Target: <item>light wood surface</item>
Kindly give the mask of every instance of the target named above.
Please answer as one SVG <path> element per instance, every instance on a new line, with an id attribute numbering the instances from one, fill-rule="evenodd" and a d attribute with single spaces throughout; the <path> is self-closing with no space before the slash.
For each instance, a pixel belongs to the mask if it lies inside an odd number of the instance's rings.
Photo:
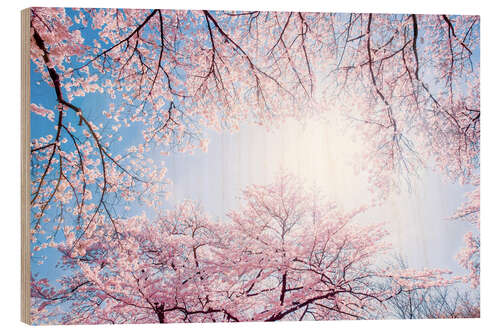
<path id="1" fill-rule="evenodd" d="M 30 134 L 30 118 L 29 114 L 30 98 L 30 23 L 30 8 L 21 11 L 21 321 L 27 324 L 31 324 L 30 311 L 30 230 L 30 206 L 29 202 L 30 194 L 29 182 L 30 172 L 29 150 Z"/>

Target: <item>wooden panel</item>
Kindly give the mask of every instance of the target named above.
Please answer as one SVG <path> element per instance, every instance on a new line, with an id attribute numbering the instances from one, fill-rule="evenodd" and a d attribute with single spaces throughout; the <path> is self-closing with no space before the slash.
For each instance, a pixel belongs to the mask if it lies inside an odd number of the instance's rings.
<path id="1" fill-rule="evenodd" d="M 31 324 L 30 311 L 30 237 L 29 233 L 30 217 L 29 201 L 30 193 L 29 184 L 30 168 L 29 153 L 30 131 L 30 115 L 29 111 L 30 101 L 30 62 L 29 58 L 30 46 L 30 25 L 29 20 L 30 16 L 28 7 L 21 12 L 21 94 L 21 321 L 27 324 Z"/>

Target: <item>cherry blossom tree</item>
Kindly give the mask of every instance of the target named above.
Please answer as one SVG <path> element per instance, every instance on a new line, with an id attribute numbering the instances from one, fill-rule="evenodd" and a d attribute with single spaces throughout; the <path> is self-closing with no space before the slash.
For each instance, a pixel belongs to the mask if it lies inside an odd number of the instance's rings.
<path id="1" fill-rule="evenodd" d="M 403 319 L 424 319 L 447 318 L 480 318 L 479 290 L 475 289 L 469 290 L 464 290 L 463 285 L 448 285 L 426 288 L 418 288 L 410 290 L 405 290 L 388 300 L 387 310 L 394 318 Z M 408 269 L 408 262 L 400 256 L 396 256 L 395 263 L 391 266 L 395 269 Z"/>
<path id="2" fill-rule="evenodd" d="M 329 95 L 345 104 L 344 109 L 357 127 L 364 142 L 372 143 L 364 158 L 377 163 L 368 163 L 372 181 L 376 188 L 390 190 L 395 175 L 402 175 L 407 179 L 418 172 L 422 165 L 435 168 L 454 181 L 469 182 L 479 162 L 480 113 L 479 100 L 479 18 L 472 16 L 459 16 L 451 18 L 445 15 L 393 15 L 351 14 L 338 35 L 340 40 L 334 46 L 333 57 L 340 55 L 337 66 L 332 74 L 333 87 Z"/>
<path id="3" fill-rule="evenodd" d="M 443 278 L 444 271 L 430 270 L 393 269 L 382 264 L 384 256 L 392 251 L 385 239 L 387 233 L 382 222 L 365 225 L 355 222 L 357 215 L 367 209 L 362 207 L 346 213 L 335 203 L 324 198 L 317 189 L 308 189 L 291 175 L 281 175 L 274 183 L 266 186 L 250 186 L 243 193 L 244 204 L 241 210 L 229 214 L 236 231 L 235 239 L 241 254 L 236 261 L 247 263 L 245 270 L 237 272 L 244 277 L 239 292 L 248 298 L 241 301 L 249 320 L 322 320 L 376 318 L 383 312 L 387 301 L 403 291 L 448 284 L 451 280 Z"/>
<path id="4" fill-rule="evenodd" d="M 66 242 L 54 244 L 63 255 L 63 266 L 68 268 L 69 274 L 58 282 L 64 287 L 57 289 L 51 288 L 44 279 L 32 281 L 32 296 L 36 301 L 36 318 L 41 322 L 46 322 L 62 316 L 59 320 L 66 324 L 87 323 L 137 323 L 195 321 L 232 316 L 221 309 L 213 308 L 213 299 L 217 294 L 216 288 L 223 275 L 224 267 L 219 265 L 222 259 L 219 254 L 224 248 L 225 241 L 223 228 L 212 221 L 193 202 L 187 201 L 179 205 L 175 210 L 167 211 L 153 223 L 144 215 L 116 221 L 119 237 L 115 237 L 115 230 L 107 223 L 103 223 L 87 233 L 87 238 L 79 240 L 75 247 L 75 233 L 69 228 L 65 229 Z M 59 306 L 69 305 L 70 311 L 61 312 Z"/>
<path id="5" fill-rule="evenodd" d="M 58 124 L 54 130 L 32 140 L 33 171 L 32 204 L 36 230 L 49 207 L 78 206 L 76 219 L 83 227 L 100 216 L 110 220 L 117 215 L 110 212 L 108 196 L 123 192 L 125 198 L 149 195 L 150 204 L 157 204 L 156 192 L 163 193 L 168 182 L 164 169 L 152 167 L 146 158 L 153 145 L 160 145 L 166 150 L 192 151 L 195 147 L 208 148 L 202 132 L 205 127 L 237 130 L 242 122 L 250 120 L 271 128 L 278 126 L 287 117 L 304 119 L 317 112 L 344 112 L 359 130 L 359 136 L 366 144 L 367 150 L 360 165 L 366 166 L 372 188 L 384 198 L 397 182 L 398 175 L 410 181 L 422 165 L 433 166 L 453 180 L 468 182 L 479 161 L 480 114 L 479 99 L 479 18 L 475 16 L 304 13 L 298 12 L 240 12 L 102 9 L 33 8 L 31 20 L 32 41 L 31 58 L 43 84 L 53 89 L 51 102 L 32 105 L 32 112 Z M 125 148 L 116 148 L 125 135 L 124 127 L 135 126 L 144 139 Z M 99 94 L 105 97 L 100 110 L 84 109 L 79 105 Z"/>
<path id="6" fill-rule="evenodd" d="M 409 291 L 405 291 L 390 299 L 387 307 L 393 314 L 394 318 L 403 319 L 427 319 L 460 318 L 480 318 L 479 295 L 480 294 L 468 291 L 461 291 L 457 288 L 449 287 L 437 287 L 433 288 L 419 289 Z"/>
<path id="7" fill-rule="evenodd" d="M 75 244 L 75 233 L 69 228 L 65 229 L 66 241 L 55 245 L 63 255 L 62 263 L 68 274 L 57 281 L 61 288 L 52 287 L 47 279 L 32 278 L 33 316 L 42 324 L 57 320 L 64 323 L 127 323 L 170 322 L 311 320 L 377 318 L 383 315 L 387 301 L 403 292 L 447 285 L 454 281 L 445 277 L 445 270 L 428 270 L 394 269 L 380 265 L 381 257 L 391 248 L 383 241 L 386 234 L 382 224 L 362 225 L 354 222 L 355 217 L 363 208 L 345 214 L 337 205 L 311 192 L 290 175 L 279 176 L 275 183 L 265 186 L 250 186 L 243 193 L 243 207 L 228 214 L 229 221 L 217 222 L 206 216 L 194 202 L 186 201 L 173 210 L 167 211 L 152 223 L 145 215 L 117 221 L 114 227 L 107 223 L 101 223 Z M 120 237 L 114 237 L 116 227 Z"/>
<path id="8" fill-rule="evenodd" d="M 287 71 L 277 75 L 278 68 L 270 58 L 263 62 L 254 54 L 260 45 L 246 51 L 238 43 L 248 42 L 249 38 L 241 27 L 246 21 L 246 16 L 223 14 L 220 18 L 208 11 L 114 10 L 74 10 L 58 8 L 32 8 L 31 13 L 31 60 L 41 79 L 37 83 L 51 89 L 52 99 L 31 106 L 33 114 L 46 118 L 43 135 L 33 138 L 31 148 L 32 189 L 31 194 L 33 243 L 41 247 L 55 238 L 64 220 L 80 226 L 79 238 L 100 218 L 115 224 L 131 201 L 140 200 L 153 207 L 168 194 L 168 181 L 165 167 L 152 163 L 152 147 L 159 147 L 167 153 L 172 150 L 191 151 L 197 147 L 206 150 L 207 144 L 201 133 L 203 127 L 237 129 L 241 121 L 251 117 L 255 121 L 269 125 L 272 119 L 299 114 L 299 100 L 305 100 Z M 127 137 L 127 126 L 142 134 L 142 140 L 130 142 Z M 84 102 L 95 98 L 101 94 L 104 99 L 98 110 Z M 49 235 L 40 223 L 45 223 L 56 230 Z M 53 132 L 51 122 L 56 122 Z"/>
<path id="9" fill-rule="evenodd" d="M 151 214 L 137 215 L 138 205 L 160 212 L 171 188 L 167 168 L 153 158 L 158 153 L 207 151 L 206 129 L 235 131 L 250 121 L 273 130 L 288 118 L 304 120 L 321 113 L 339 112 L 356 131 L 356 139 L 364 141 L 366 150 L 354 164 L 369 175 L 369 186 L 382 201 L 405 180 L 410 185 L 423 167 L 433 167 L 450 181 L 477 186 L 470 199 L 454 217 L 472 219 L 479 228 L 479 180 L 480 124 L 479 70 L 479 20 L 478 16 L 353 14 L 248 11 L 244 12 L 163 10 L 31 8 L 31 62 L 35 80 L 32 86 L 32 117 L 41 125 L 31 143 L 31 168 L 32 256 L 43 261 L 42 250 L 58 249 L 65 272 L 55 288 L 49 280 L 33 277 L 34 310 L 38 322 L 96 323 L 249 320 L 373 318 L 397 292 L 446 283 L 437 271 L 392 271 L 380 267 L 376 259 L 386 251 L 382 225 L 362 226 L 352 222 L 363 208 L 349 214 L 285 176 L 271 186 L 255 186 L 245 189 L 243 209 L 231 212 L 223 227 L 205 215 L 190 201 L 152 220 Z M 479 240 L 475 233 L 466 235 L 467 248 L 458 256 L 461 264 L 471 272 L 469 278 L 475 287 L 479 281 Z M 391 282 L 380 288 L 380 280 Z"/>
<path id="10" fill-rule="evenodd" d="M 480 196 L 479 177 L 477 174 L 473 179 L 472 185 L 476 187 L 467 194 L 468 200 L 460 206 L 451 218 L 455 220 L 461 220 L 469 223 L 475 228 L 464 235 L 465 246 L 457 255 L 460 265 L 466 269 L 468 273 L 466 277 L 464 277 L 465 282 L 469 282 L 472 287 L 475 288 L 479 286 L 480 282 L 480 240 L 479 233 L 480 221 L 479 217 L 480 209 Z"/>

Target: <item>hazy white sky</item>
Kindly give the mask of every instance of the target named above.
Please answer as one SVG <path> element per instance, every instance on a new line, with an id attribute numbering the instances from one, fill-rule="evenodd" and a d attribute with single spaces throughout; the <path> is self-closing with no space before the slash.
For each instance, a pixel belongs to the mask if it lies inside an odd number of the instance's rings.
<path id="1" fill-rule="evenodd" d="M 211 132 L 208 153 L 174 154 L 164 158 L 174 185 L 170 203 L 175 203 L 185 199 L 198 200 L 212 216 L 224 218 L 226 213 L 239 205 L 237 198 L 245 186 L 252 184 L 264 185 L 273 181 L 274 176 L 282 169 L 301 177 L 305 181 L 318 187 L 330 198 L 346 209 L 353 209 L 371 201 L 365 177 L 355 174 L 351 159 L 354 153 L 362 149 L 362 143 L 353 141 L 352 136 L 338 119 L 310 120 L 307 124 L 301 124 L 294 120 L 289 120 L 278 130 L 268 131 L 263 127 L 252 125 L 243 126 L 237 134 Z M 358 217 L 358 221 L 369 223 L 386 221 L 391 235 L 390 241 L 408 260 L 412 268 L 424 267 L 447 268 L 459 273 L 463 272 L 454 259 L 456 254 L 463 245 L 463 236 L 468 227 L 465 223 L 447 220 L 464 199 L 464 195 L 470 188 L 444 182 L 439 175 L 429 170 L 422 170 L 421 177 L 414 185 L 411 194 L 404 185 L 400 193 L 392 195 L 383 206 L 370 209 Z"/>

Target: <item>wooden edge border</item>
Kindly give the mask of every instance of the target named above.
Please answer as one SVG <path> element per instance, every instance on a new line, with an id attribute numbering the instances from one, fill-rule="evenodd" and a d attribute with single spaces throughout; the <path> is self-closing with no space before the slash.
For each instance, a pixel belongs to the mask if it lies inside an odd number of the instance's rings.
<path id="1" fill-rule="evenodd" d="M 31 306 L 30 293 L 30 207 L 29 201 L 30 197 L 30 160 L 29 156 L 30 130 L 30 30 L 30 9 L 28 8 L 21 11 L 21 150 L 21 248 L 21 321 L 27 324 L 31 325 L 31 321 L 30 310 Z"/>

